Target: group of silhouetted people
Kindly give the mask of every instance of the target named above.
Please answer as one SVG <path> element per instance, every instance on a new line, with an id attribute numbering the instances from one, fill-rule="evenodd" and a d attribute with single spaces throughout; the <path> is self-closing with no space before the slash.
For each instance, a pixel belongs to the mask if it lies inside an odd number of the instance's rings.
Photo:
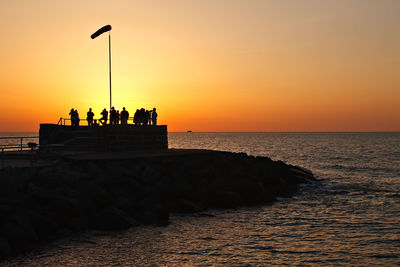
<path id="1" fill-rule="evenodd" d="M 69 113 L 71 121 L 71 126 L 77 127 L 78 125 L 79 127 L 80 118 L 79 120 L 79 115 L 77 110 L 71 109 L 70 113 Z"/>
<path id="2" fill-rule="evenodd" d="M 157 125 L 157 119 L 158 115 L 156 111 L 156 108 L 153 108 L 153 110 L 146 110 L 143 108 L 139 109 L 137 109 L 134 115 L 133 121 L 135 125 Z"/>
<path id="3" fill-rule="evenodd" d="M 101 117 L 98 121 L 103 125 L 107 124 L 109 118 L 109 125 L 117 125 L 119 124 L 124 125 L 128 125 L 129 116 L 129 112 L 123 106 L 123 110 L 120 112 L 113 107 L 108 111 L 104 108 L 102 112 L 100 113 Z M 143 108 L 141 109 L 137 109 L 134 115 L 133 122 L 136 125 L 157 125 L 157 117 L 158 115 L 155 108 L 152 110 L 146 110 Z M 77 110 L 71 109 L 70 113 L 69 113 L 71 121 L 71 126 L 75 127 L 79 126 L 79 115 Z M 94 119 L 94 114 L 91 107 L 87 113 L 87 118 L 88 126 L 97 126 L 99 125 L 96 119 Z"/>

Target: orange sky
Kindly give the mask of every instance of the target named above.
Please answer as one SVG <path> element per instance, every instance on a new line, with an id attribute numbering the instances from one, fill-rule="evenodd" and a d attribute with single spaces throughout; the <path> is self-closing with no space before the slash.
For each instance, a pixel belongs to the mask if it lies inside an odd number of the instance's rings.
<path id="1" fill-rule="evenodd" d="M 40 123 L 56 123 L 60 117 L 68 117 L 70 108 L 77 108 L 82 119 L 91 106 L 97 116 L 109 104 L 108 71 L 108 45 L 107 34 L 92 40 L 89 35 L 105 24 L 112 24 L 113 103 L 118 110 L 125 106 L 133 114 L 136 108 L 157 108 L 160 124 L 168 124 L 169 131 L 325 131 L 400 131 L 400 0 L 305 0 L 301 1 L 279 0 L 172 0 L 144 1 L 122 0 L 107 1 L 49 0 L 1 0 L 0 5 L 0 19 L 2 30 L 0 45 L 0 88 L 1 92 L 0 131 L 38 131 Z"/>

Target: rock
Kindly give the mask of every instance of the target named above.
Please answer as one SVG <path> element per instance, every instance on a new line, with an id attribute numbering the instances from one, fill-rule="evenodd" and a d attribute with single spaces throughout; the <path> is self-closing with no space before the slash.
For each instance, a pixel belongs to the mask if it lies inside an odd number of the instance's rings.
<path id="1" fill-rule="evenodd" d="M 265 195 L 264 187 L 262 183 L 260 182 L 251 182 L 243 184 L 242 189 L 240 192 L 242 197 L 245 204 L 249 205 L 253 205 L 261 203 L 264 199 Z"/>
<path id="2" fill-rule="evenodd" d="M 173 212 L 180 213 L 191 213 L 200 212 L 204 210 L 204 207 L 201 206 L 191 201 L 183 199 L 179 199 L 175 204 L 176 205 L 172 205 L 171 209 Z"/>
<path id="3" fill-rule="evenodd" d="M 45 207 L 45 211 L 47 212 L 49 218 L 53 220 L 60 226 L 68 226 L 67 222 L 72 218 L 76 217 L 82 214 L 85 211 L 82 211 L 80 206 L 77 200 L 68 198 L 61 196 L 57 197 L 54 197 L 51 202 L 47 203 Z"/>
<path id="4" fill-rule="evenodd" d="M 115 206 L 120 209 L 128 213 L 132 211 L 134 207 L 134 203 L 135 203 L 133 199 L 128 197 L 129 196 L 119 196 L 115 202 Z"/>
<path id="5" fill-rule="evenodd" d="M 135 215 L 140 215 L 140 221 L 146 224 L 166 225 L 170 222 L 168 221 L 169 217 L 169 210 L 167 209 L 167 205 L 156 196 L 152 196 L 143 200 L 136 206 L 136 210 L 137 214 Z"/>
<path id="6" fill-rule="evenodd" d="M 27 194 L 31 196 L 39 201 L 43 203 L 47 203 L 52 201 L 52 200 L 58 196 L 53 190 L 50 190 L 40 186 L 38 186 L 32 182 L 29 182 L 28 186 L 27 187 Z"/>
<path id="7" fill-rule="evenodd" d="M 70 164 L 67 164 L 62 162 L 52 166 L 48 167 L 44 167 L 38 171 L 38 175 L 34 182 L 40 187 L 43 186 L 49 189 L 65 189 L 76 186 L 79 182 L 83 180 L 86 175 L 85 173 L 79 172 L 73 168 Z"/>
<path id="8" fill-rule="evenodd" d="M 9 244 L 7 240 L 1 237 L 0 238 L 0 259 L 3 258 L 5 258 L 10 255 L 11 251 L 10 245 Z"/>
<path id="9" fill-rule="evenodd" d="M 98 229 L 105 230 L 115 230 L 124 229 L 137 225 L 137 222 L 126 213 L 116 207 L 108 206 L 100 212 L 93 222 L 94 226 Z"/>
<path id="10" fill-rule="evenodd" d="M 243 204 L 241 196 L 237 193 L 233 192 L 222 192 L 214 191 L 216 192 L 212 192 L 208 195 L 207 204 L 208 205 L 213 208 L 229 209 L 233 209 Z"/>
<path id="11" fill-rule="evenodd" d="M 27 229 L 20 225 L 13 223 L 7 222 L 0 226 L 0 236 L 7 240 L 13 250 L 19 250 L 24 249 L 30 245 L 38 240 L 36 233 L 30 229 Z"/>
<path id="12" fill-rule="evenodd" d="M 292 167 L 288 170 L 300 181 L 297 183 L 319 183 L 313 175 L 311 171 L 304 168 L 302 168 L 295 166 L 290 166 Z"/>
<path id="13" fill-rule="evenodd" d="M 0 171 L 0 213 L 2 217 L 0 223 L 0 257 L 5 257 L 35 244 L 49 241 L 79 231 L 90 229 L 116 230 L 129 228 L 139 223 L 162 225 L 168 224 L 169 212 L 186 213 L 199 213 L 211 208 L 231 209 L 244 205 L 256 205 L 273 201 L 279 196 L 289 197 L 294 194 L 301 183 L 316 183 L 316 179 L 309 170 L 279 162 L 275 162 L 266 157 L 252 157 L 242 153 L 236 153 L 209 151 L 209 152 L 151 158 L 121 159 L 117 161 L 78 161 L 61 159 L 52 166 L 28 168 L 7 168 Z"/>
<path id="14" fill-rule="evenodd" d="M 33 227 L 32 226 L 29 216 L 25 212 L 19 211 L 15 212 L 15 213 L 8 217 L 8 222 L 20 226 L 26 234 L 27 237 L 29 237 L 29 239 L 33 241 L 37 241 L 38 239 L 38 237 Z"/>
<path id="15" fill-rule="evenodd" d="M 273 190 L 269 185 L 265 186 L 264 187 L 264 192 L 262 198 L 263 202 L 268 203 L 276 201 L 276 197 L 275 192 L 277 190 Z"/>
<path id="16" fill-rule="evenodd" d="M 81 231 L 82 231 L 88 228 L 89 224 L 89 218 L 86 216 L 79 216 L 81 217 L 76 217 L 67 219 L 65 225 L 68 229 L 74 232 Z"/>
<path id="17" fill-rule="evenodd" d="M 169 213 L 167 208 L 161 205 L 157 205 L 151 207 L 144 212 L 143 220 L 146 224 L 165 225 L 169 224 Z"/>
<path id="18" fill-rule="evenodd" d="M 30 221 L 32 225 L 33 228 L 37 234 L 39 241 L 44 241 L 53 239 L 57 230 L 59 227 L 55 222 L 46 215 L 42 215 L 35 212 L 30 212 L 29 215 Z"/>
<path id="19" fill-rule="evenodd" d="M 109 193 L 100 185 L 94 182 L 89 182 L 83 181 L 78 188 L 71 192 L 72 197 L 76 199 L 80 204 L 92 210 L 95 208 L 101 209 L 106 206 L 113 202 L 113 200 Z"/>
<path id="20" fill-rule="evenodd" d="M 30 178 L 26 176 L 31 172 L 28 172 L 24 173 L 22 170 L 12 168 L 8 171 L 3 170 L 3 172 L 0 172 L 0 196 L 5 198 L 9 198 L 14 196 L 13 195 L 24 188 L 26 181 Z"/>

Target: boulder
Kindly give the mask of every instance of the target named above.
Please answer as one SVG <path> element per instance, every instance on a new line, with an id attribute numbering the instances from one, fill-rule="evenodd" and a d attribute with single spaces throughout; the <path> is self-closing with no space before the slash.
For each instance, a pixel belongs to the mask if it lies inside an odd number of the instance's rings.
<path id="1" fill-rule="evenodd" d="M 140 216 L 139 220 L 143 223 L 148 224 L 162 225 L 166 225 L 170 222 L 168 221 L 169 217 L 169 211 L 167 207 L 167 203 L 163 202 L 158 196 L 151 196 L 141 201 L 137 206 L 136 204 L 136 218 L 138 214 Z"/>
<path id="2" fill-rule="evenodd" d="M 137 222 L 125 212 L 115 207 L 109 206 L 105 207 L 101 212 L 100 211 L 97 217 L 95 217 L 92 223 L 95 228 L 103 230 L 115 230 L 124 229 L 137 225 Z"/>
<path id="3" fill-rule="evenodd" d="M 204 210 L 204 207 L 200 205 L 189 200 L 181 199 L 178 200 L 178 201 L 174 203 L 170 206 L 170 210 L 177 213 L 191 213 L 200 212 Z"/>
<path id="4" fill-rule="evenodd" d="M 210 192 L 206 201 L 207 205 L 212 208 L 231 209 L 237 208 L 239 206 L 243 204 L 243 202 L 241 197 L 238 193 L 232 192 L 221 191 L 223 192 L 215 191 L 213 191 L 215 192 Z"/>
<path id="5" fill-rule="evenodd" d="M 147 210 L 146 209 L 143 215 L 142 222 L 147 223 L 145 224 L 165 225 L 169 224 L 169 212 L 168 210 L 165 206 L 161 205 L 150 206 Z"/>
<path id="6" fill-rule="evenodd" d="M 240 192 L 240 194 L 243 198 L 243 202 L 247 205 L 253 205 L 258 204 L 263 202 L 265 195 L 264 187 L 262 183 L 260 182 L 251 182 L 251 181 L 247 183 L 244 183 Z"/>
<path id="7" fill-rule="evenodd" d="M 0 226 L 0 236 L 7 240 L 8 244 L 10 244 L 11 249 L 16 250 L 23 250 L 38 240 L 38 238 L 36 234 L 33 230 L 28 228 L 24 228 L 24 227 L 15 223 L 7 222 Z"/>
<path id="8" fill-rule="evenodd" d="M 39 241 L 43 242 L 44 241 L 53 239 L 59 227 L 47 214 L 40 214 L 36 212 L 32 211 L 31 211 L 28 216 L 29 216 L 32 227 L 36 233 L 39 240 Z"/>
<path id="9" fill-rule="evenodd" d="M 5 258 L 10 255 L 11 251 L 10 245 L 9 244 L 7 240 L 1 237 L 0 238 L 0 259 L 3 258 Z"/>

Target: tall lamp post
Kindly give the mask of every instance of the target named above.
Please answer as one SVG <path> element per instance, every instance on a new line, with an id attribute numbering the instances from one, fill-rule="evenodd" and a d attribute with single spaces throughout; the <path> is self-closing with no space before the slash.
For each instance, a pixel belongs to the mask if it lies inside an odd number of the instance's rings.
<path id="1" fill-rule="evenodd" d="M 109 53 L 109 78 L 110 96 L 110 109 L 111 111 L 112 103 L 112 94 L 111 75 L 111 39 L 110 32 L 112 28 L 111 25 L 107 25 L 105 26 L 104 26 L 91 35 L 92 40 L 93 39 L 106 32 L 109 32 Z"/>

